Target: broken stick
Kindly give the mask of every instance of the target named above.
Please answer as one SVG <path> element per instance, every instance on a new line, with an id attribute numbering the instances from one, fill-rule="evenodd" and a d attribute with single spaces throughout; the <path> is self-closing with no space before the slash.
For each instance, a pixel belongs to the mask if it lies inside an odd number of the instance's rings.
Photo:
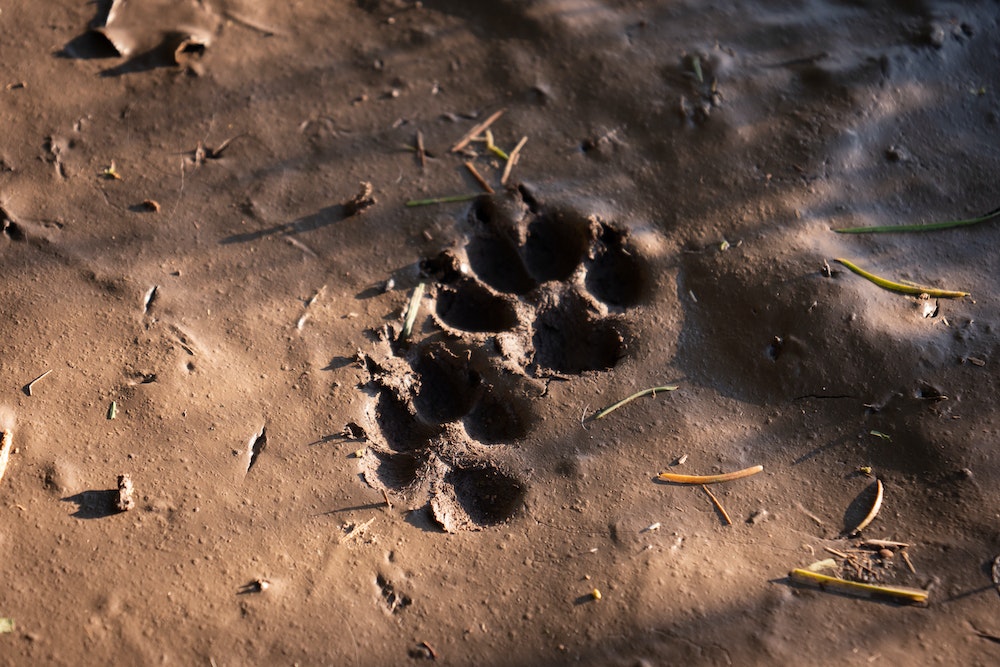
<path id="1" fill-rule="evenodd" d="M 846 533 L 846 535 L 855 535 L 859 533 L 871 523 L 876 517 L 882 505 L 884 489 L 882 482 L 876 478 L 874 483 L 875 489 L 875 498 L 872 507 L 864 518 L 860 521 L 856 527 Z"/>
<path id="2" fill-rule="evenodd" d="M 725 521 L 726 525 L 732 526 L 732 521 L 727 512 L 718 499 L 714 494 L 704 483 L 701 487 L 708 496 Z"/>
<path id="3" fill-rule="evenodd" d="M 794 569 L 789 574 L 789 579 L 793 582 L 856 597 L 886 600 L 899 603 L 907 603 L 921 605 L 926 605 L 928 601 L 928 592 L 922 589 L 893 586 L 885 586 L 861 583 L 821 574 L 803 569 Z"/>
<path id="4" fill-rule="evenodd" d="M 528 137 L 524 135 L 509 155 L 501 178 L 501 184 L 505 186 L 507 185 L 512 169 L 518 162 L 521 150 L 527 142 Z"/>
<path id="5" fill-rule="evenodd" d="M 483 177 L 471 161 L 466 161 L 464 165 L 478 185 L 488 194 L 493 194 L 496 192 Z"/>
<path id="6" fill-rule="evenodd" d="M 53 369 L 49 369 L 25 385 L 24 390 L 28 397 L 32 396 L 32 391 L 33 385 L 41 380 L 51 373 Z"/>
<path id="7" fill-rule="evenodd" d="M 754 475 L 763 471 L 763 465 L 757 465 L 745 469 L 729 473 L 714 475 L 686 475 L 667 472 L 661 472 L 658 476 L 658 480 L 680 484 L 699 484 L 701 485 L 731 481 Z"/>
<path id="8" fill-rule="evenodd" d="M 487 129 L 497 120 L 502 116 L 506 109 L 500 109 L 492 114 L 484 121 L 476 125 L 469 131 L 451 148 L 451 152 L 459 152 L 466 146 L 477 136 Z"/>

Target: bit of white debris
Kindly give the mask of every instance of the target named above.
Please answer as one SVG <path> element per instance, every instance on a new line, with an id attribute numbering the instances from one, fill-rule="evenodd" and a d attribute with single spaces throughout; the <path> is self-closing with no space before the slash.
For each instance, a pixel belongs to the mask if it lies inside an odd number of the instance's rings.
<path id="1" fill-rule="evenodd" d="M 147 313 L 152 306 L 158 295 L 158 285 L 153 285 L 147 292 L 144 296 L 143 303 L 143 312 Z"/>

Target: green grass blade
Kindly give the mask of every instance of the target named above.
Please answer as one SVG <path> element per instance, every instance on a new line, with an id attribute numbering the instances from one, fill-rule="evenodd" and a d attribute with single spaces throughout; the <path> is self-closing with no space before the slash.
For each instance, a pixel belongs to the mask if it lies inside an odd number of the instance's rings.
<path id="1" fill-rule="evenodd" d="M 635 393 L 595 413 L 592 419 L 597 420 L 602 418 L 621 407 L 632 401 L 647 395 L 655 396 L 657 392 L 673 391 L 677 389 L 678 385 L 668 385 L 649 388 Z"/>
<path id="2" fill-rule="evenodd" d="M 934 231 L 974 225 L 1000 217 L 1000 207 L 980 217 L 968 219 L 922 224 L 855 227 L 838 229 L 834 229 L 835 233 L 846 234 L 887 233 L 919 232 Z"/>
<path id="3" fill-rule="evenodd" d="M 968 292 L 946 290 L 916 285 L 910 285 L 892 281 L 878 276 L 864 270 L 847 260 L 838 258 L 834 260 L 860 276 L 881 287 L 888 290 L 906 294 L 917 295 L 926 294 L 931 297 L 938 298 L 961 298 L 969 295 Z"/>
<path id="4" fill-rule="evenodd" d="M 454 195 L 434 198 L 406 201 L 405 206 L 410 207 L 414 207 L 450 203 L 470 201 L 480 196 L 479 194 L 463 194 L 461 195 Z"/>

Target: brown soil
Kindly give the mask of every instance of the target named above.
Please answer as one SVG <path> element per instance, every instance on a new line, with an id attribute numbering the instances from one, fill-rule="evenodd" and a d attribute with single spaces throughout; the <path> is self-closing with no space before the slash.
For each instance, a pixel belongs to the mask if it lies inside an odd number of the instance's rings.
<path id="1" fill-rule="evenodd" d="M 267 2 L 244 0 L 108 3 L 13 1 L 0 13 L 0 219 L 1 304 L 0 385 L 14 444 L 0 487 L 0 618 L 13 618 L 14 631 L 0 634 L 0 664 L 405 664 L 431 658 L 445 665 L 996 664 L 1000 653 L 993 561 L 1000 550 L 998 453 L 1000 259 L 996 221 L 938 233 L 845 236 L 830 228 L 971 218 L 997 207 L 1000 28 L 996 2 L 738 2 L 586 0 Z M 931 590 L 926 609 L 851 598 L 792 585 L 787 572 L 831 556 L 824 547 L 854 555 L 859 567 L 838 560 L 840 575 Z M 712 489 L 734 522 L 728 527 L 703 490 L 655 481 L 673 462 L 676 473 L 717 473 L 763 464 L 763 473 Z M 964 300 L 926 299 L 884 291 L 832 261 L 843 257 L 890 278 L 971 292 Z M 884 507 L 862 536 L 909 542 L 906 554 L 850 552 L 860 540 L 842 537 L 871 507 L 871 470 L 885 485 Z M 490 132 L 504 151 L 528 138 L 504 188 L 504 161 L 478 141 L 459 154 L 448 149 L 477 123 L 502 108 Z M 498 194 L 454 203 L 407 208 L 407 200 L 480 192 L 463 163 L 470 160 Z M 597 421 L 584 418 L 634 391 L 671 382 L 680 389 L 640 399 Z M 417 284 L 426 284 L 411 336 L 402 335 L 406 307 Z M 130 504 L 118 491 L 119 474 L 131 478 Z"/>

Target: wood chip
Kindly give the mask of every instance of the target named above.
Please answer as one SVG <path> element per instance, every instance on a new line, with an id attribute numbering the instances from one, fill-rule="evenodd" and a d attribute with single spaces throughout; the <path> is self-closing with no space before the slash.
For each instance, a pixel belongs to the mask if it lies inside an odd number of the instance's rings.
<path id="1" fill-rule="evenodd" d="M 406 340 L 411 336 L 413 329 L 419 310 L 425 287 L 425 283 L 421 282 L 414 289 L 409 300 L 404 319 L 404 326 L 400 336 L 400 340 Z"/>
<path id="2" fill-rule="evenodd" d="M 427 156 L 424 143 L 422 132 L 418 130 L 416 137 L 416 151 L 420 163 L 421 169 L 426 169 L 426 160 Z"/>
<path id="3" fill-rule="evenodd" d="M 368 208 L 376 203 L 376 201 L 373 196 L 373 185 L 369 182 L 361 182 L 359 191 L 354 198 L 343 204 L 345 217 L 351 217 L 361 213 Z"/>
<path id="4" fill-rule="evenodd" d="M 127 474 L 118 475 L 117 483 L 118 487 L 118 497 L 116 503 L 117 509 L 122 512 L 128 511 L 134 509 L 135 505 L 135 501 L 133 497 L 134 489 L 130 476 Z"/>

